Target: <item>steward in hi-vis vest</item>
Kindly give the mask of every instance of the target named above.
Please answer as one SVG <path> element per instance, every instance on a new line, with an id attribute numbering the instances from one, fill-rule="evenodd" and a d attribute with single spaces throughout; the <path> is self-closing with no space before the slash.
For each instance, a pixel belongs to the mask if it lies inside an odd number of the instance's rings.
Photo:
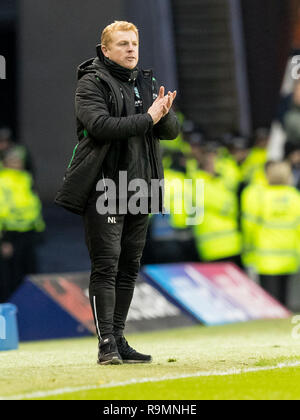
<path id="1" fill-rule="evenodd" d="M 246 188 L 242 195 L 242 225 L 244 241 L 243 258 L 244 264 L 252 267 L 259 276 L 262 284 L 269 290 L 270 285 L 276 288 L 275 296 L 284 303 L 286 299 L 288 280 L 289 276 L 298 272 L 300 259 L 300 195 L 297 189 L 290 185 L 291 179 L 291 171 L 289 165 L 285 163 L 274 163 L 267 166 L 267 177 L 270 185 L 253 185 Z"/>
<path id="2" fill-rule="evenodd" d="M 27 172 L 22 170 L 23 164 L 22 159 L 16 150 L 14 148 L 5 155 L 3 162 L 4 166 L 0 171 L 0 188 L 4 197 L 5 203 L 5 211 L 1 218 L 2 232 L 2 262 L 1 269 L 3 277 L 7 283 L 5 298 L 8 298 L 17 288 L 21 283 L 26 274 L 33 274 L 37 272 L 36 255 L 36 246 L 41 232 L 45 230 L 45 224 L 43 220 L 41 203 L 39 198 L 32 188 L 32 176 Z"/>
<path id="3" fill-rule="evenodd" d="M 238 224 L 239 215 L 237 195 L 230 189 L 226 185 L 223 178 L 215 173 L 215 165 L 217 154 L 217 150 L 207 150 L 202 162 L 202 169 L 194 173 L 194 179 L 202 179 L 204 183 L 204 216 L 202 221 L 194 227 L 198 252 L 202 261 L 215 261 L 229 259 L 238 261 L 241 251 L 241 235 L 239 231 Z"/>

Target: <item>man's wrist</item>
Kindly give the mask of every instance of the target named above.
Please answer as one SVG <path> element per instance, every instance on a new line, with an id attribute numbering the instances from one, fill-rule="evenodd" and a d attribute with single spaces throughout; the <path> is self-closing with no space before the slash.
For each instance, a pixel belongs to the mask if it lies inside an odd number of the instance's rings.
<path id="1" fill-rule="evenodd" d="M 169 112 L 163 117 L 161 117 L 163 118 L 159 121 L 163 123 L 164 122 L 168 119 L 169 116 Z"/>
<path id="2" fill-rule="evenodd" d="M 146 114 L 150 123 L 152 123 L 153 126 L 155 124 L 152 116 L 148 111 Z"/>

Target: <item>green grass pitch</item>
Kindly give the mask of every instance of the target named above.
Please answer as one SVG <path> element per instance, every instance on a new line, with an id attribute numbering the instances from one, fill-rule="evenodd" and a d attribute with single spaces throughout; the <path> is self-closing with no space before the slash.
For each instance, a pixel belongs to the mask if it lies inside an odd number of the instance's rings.
<path id="1" fill-rule="evenodd" d="M 139 350 L 153 354 L 154 362 L 150 365 L 97 366 L 96 362 L 97 350 L 97 342 L 95 338 L 67 340 L 60 340 L 21 344 L 20 350 L 11 352 L 0 352 L 0 399 L 48 399 L 149 400 L 253 399 L 300 399 L 300 339 L 293 338 L 292 333 L 294 326 L 291 319 L 283 320 L 259 321 L 209 328 L 198 326 L 194 327 L 128 336 L 129 342 Z"/>

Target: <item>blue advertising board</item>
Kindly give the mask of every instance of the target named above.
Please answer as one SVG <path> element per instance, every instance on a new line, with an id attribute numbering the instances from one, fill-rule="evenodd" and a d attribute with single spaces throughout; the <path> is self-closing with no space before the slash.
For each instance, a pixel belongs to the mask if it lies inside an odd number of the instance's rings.
<path id="1" fill-rule="evenodd" d="M 247 321 L 253 319 L 268 317 L 286 317 L 290 313 L 250 280 L 245 275 L 241 276 L 240 283 L 236 285 L 236 291 L 241 288 L 243 292 L 240 296 L 237 292 L 232 293 L 232 287 L 228 288 L 228 284 L 232 285 L 232 278 L 237 268 L 230 264 L 168 264 L 164 265 L 148 265 L 143 268 L 143 274 L 148 278 L 146 279 L 170 300 L 187 313 L 199 322 L 203 323 L 208 326 Z M 250 308 L 253 302 L 253 292 L 254 288 L 260 303 L 259 312 L 255 313 L 255 308 Z M 223 282 L 216 284 L 216 279 L 222 275 Z M 266 310 L 261 310 L 262 305 Z"/>

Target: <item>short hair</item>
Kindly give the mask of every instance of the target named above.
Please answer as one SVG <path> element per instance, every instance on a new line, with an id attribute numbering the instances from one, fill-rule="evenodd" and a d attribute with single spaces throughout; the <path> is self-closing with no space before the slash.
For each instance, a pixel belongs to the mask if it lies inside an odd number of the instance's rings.
<path id="1" fill-rule="evenodd" d="M 266 168 L 266 173 L 269 184 L 270 185 L 291 185 L 293 182 L 293 176 L 291 168 L 291 165 L 285 161 L 281 162 L 277 162 L 273 161 L 274 162 L 269 162 Z"/>
<path id="2" fill-rule="evenodd" d="M 115 21 L 115 22 L 107 26 L 106 27 L 103 31 L 101 37 L 101 45 L 106 46 L 108 46 L 112 39 L 111 35 L 112 35 L 113 32 L 120 31 L 132 31 L 136 33 L 138 40 L 139 38 L 139 33 L 137 27 L 132 23 L 125 21 Z"/>

